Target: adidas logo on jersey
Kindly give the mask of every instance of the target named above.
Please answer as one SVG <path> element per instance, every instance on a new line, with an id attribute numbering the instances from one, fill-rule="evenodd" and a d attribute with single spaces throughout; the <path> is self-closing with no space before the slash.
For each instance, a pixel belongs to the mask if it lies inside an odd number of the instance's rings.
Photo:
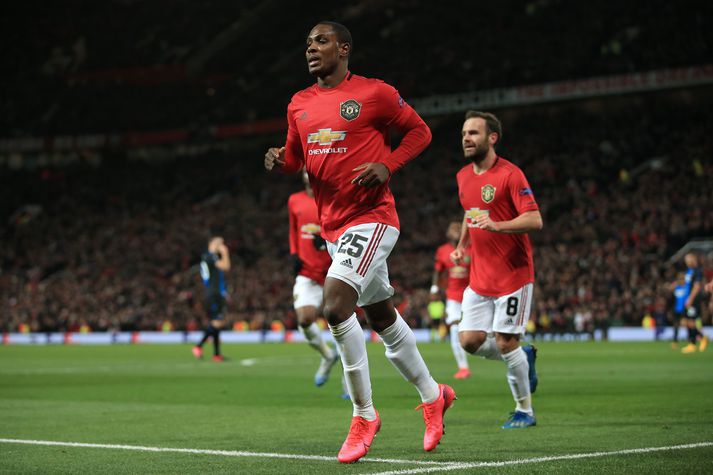
<path id="1" fill-rule="evenodd" d="M 348 258 L 341 262 L 340 261 L 340 265 L 342 265 L 350 269 L 354 269 L 353 268 L 352 262 L 350 258 Z"/>

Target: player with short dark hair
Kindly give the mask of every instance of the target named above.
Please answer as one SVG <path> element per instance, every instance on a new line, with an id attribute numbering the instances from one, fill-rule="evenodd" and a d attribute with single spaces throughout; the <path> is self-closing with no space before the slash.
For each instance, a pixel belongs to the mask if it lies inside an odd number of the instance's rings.
<path id="1" fill-rule="evenodd" d="M 300 329 L 310 346 L 320 354 L 322 359 L 314 378 L 315 385 L 321 386 L 326 383 L 333 367 L 339 358 L 338 352 L 327 345 L 322 336 L 322 332 L 316 322 L 321 313 L 324 281 L 332 261 L 327 250 L 325 241 L 321 236 L 318 214 L 313 192 L 305 171 L 302 174 L 305 190 L 290 195 L 288 202 L 290 253 L 293 259 L 296 277 L 293 289 L 294 305 Z"/>
<path id="2" fill-rule="evenodd" d="M 479 118 L 484 120 L 486 133 L 489 134 L 495 133 L 498 137 L 498 142 L 502 140 L 503 136 L 502 127 L 500 120 L 492 113 L 482 111 L 470 110 L 465 113 L 465 120 Z"/>
<path id="3" fill-rule="evenodd" d="M 352 49 L 351 38 L 332 22 L 320 22 L 310 31 L 306 40 L 306 56 L 308 71 L 317 78 L 316 84 L 295 94 L 287 108 L 288 132 L 285 147 L 268 149 L 264 157 L 265 169 L 294 173 L 305 166 L 315 195 L 322 232 L 333 260 L 324 285 L 324 313 L 339 349 L 350 396 L 353 403 L 353 416 L 348 435 L 337 457 L 343 463 L 354 462 L 366 454 L 381 424 L 379 413 L 374 409 L 364 333 L 354 313 L 356 304 L 363 308 L 370 324 L 384 342 L 387 357 L 407 381 L 411 382 L 420 394 L 425 425 L 424 450 L 433 450 L 443 436 L 443 415 L 456 397 L 451 387 L 434 382 L 418 350 L 413 332 L 394 308 L 386 261 L 399 236 L 399 223 L 393 196 L 388 186 L 391 175 L 423 151 L 431 139 L 430 129 L 393 87 L 378 80 L 354 75 L 348 70 L 348 59 Z M 388 138 L 391 128 L 403 134 L 400 145 L 392 151 Z"/>
<path id="4" fill-rule="evenodd" d="M 219 362 L 224 360 L 220 350 L 220 331 L 223 326 L 227 291 L 225 279 L 225 272 L 229 270 L 231 265 L 229 251 L 221 236 L 213 236 L 209 239 L 207 250 L 201 255 L 200 270 L 201 277 L 205 286 L 205 309 L 210 321 L 200 342 L 191 350 L 196 358 L 202 358 L 203 354 L 202 346 L 210 337 L 213 341 L 214 351 L 213 360 Z"/>
<path id="5" fill-rule="evenodd" d="M 531 245 L 527 233 L 542 229 L 543 222 L 532 190 L 520 168 L 497 154 L 494 148 L 503 133 L 499 120 L 489 113 L 473 111 L 467 113 L 462 129 L 462 145 L 465 157 L 469 162 L 457 174 L 460 201 L 465 211 L 460 241 L 451 256 L 456 263 L 461 263 L 468 249 L 471 257 L 469 287 L 464 291 L 459 335 L 462 346 L 469 353 L 490 359 L 504 360 L 508 369 L 507 378 L 517 407 L 502 427 L 507 429 L 534 426 L 536 422 L 531 402 L 531 393 L 535 391 L 537 384 L 535 365 L 536 349 L 531 345 L 520 347 L 520 339 L 530 315 L 534 277 L 534 269 Z"/>

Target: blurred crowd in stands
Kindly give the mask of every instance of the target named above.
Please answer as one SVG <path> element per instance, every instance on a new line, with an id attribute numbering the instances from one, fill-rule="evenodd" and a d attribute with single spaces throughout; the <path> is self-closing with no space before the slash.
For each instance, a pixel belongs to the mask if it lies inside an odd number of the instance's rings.
<path id="1" fill-rule="evenodd" d="M 395 84 L 406 98 L 707 64 L 713 56 L 713 3 L 696 1 L 568 2 L 564 0 L 508 0 L 463 8 L 461 1 L 440 3 L 437 9 L 412 0 L 367 0 L 343 2 L 316 11 L 298 2 L 252 0 L 239 2 L 174 0 L 53 3 L 31 1 L 15 4 L 0 19 L 9 47 L 0 98 L 2 139 L 184 128 L 191 132 L 182 146 L 77 151 L 75 164 L 53 167 L 28 154 L 12 170 L 0 167 L 0 331 L 42 331 L 196 329 L 203 323 L 202 286 L 196 266 L 210 229 L 220 229 L 231 251 L 229 319 L 257 330 L 279 319 L 294 327 L 287 239 L 286 197 L 301 187 L 298 177 L 268 176 L 261 167 L 264 148 L 280 144 L 282 136 L 244 138 L 239 141 L 208 142 L 206 131 L 211 125 L 282 117 L 291 94 L 313 83 L 305 68 L 303 38 L 316 21 L 330 18 L 346 23 L 354 35 L 351 70 Z M 615 325 L 639 325 L 646 315 L 669 305 L 670 284 L 682 264 L 668 259 L 693 237 L 713 237 L 713 145 L 712 91 L 702 89 L 497 111 L 505 126 L 499 153 L 523 167 L 546 219 L 543 231 L 533 236 L 537 282 L 532 318 L 540 331 L 583 331 Z M 392 185 L 402 223 L 402 236 L 389 262 L 398 304 L 413 327 L 428 327 L 427 305 L 434 250 L 443 242 L 448 222 L 462 219 L 454 176 L 461 166 L 460 133 L 462 115 L 429 118 L 435 141 L 424 154 L 395 175 Z M 709 279 L 712 257 L 701 255 Z"/>
<path id="2" fill-rule="evenodd" d="M 0 99 L 0 131 L 9 136 L 117 132 L 188 128 L 199 134 L 207 124 L 239 122 L 283 116 L 290 95 L 311 83 L 304 60 L 304 38 L 315 22 L 329 18 L 344 22 L 353 31 L 354 47 L 351 62 L 354 71 L 398 85 L 403 97 L 412 98 L 546 82 L 708 64 L 713 52 L 712 3 L 695 0 L 639 0 L 623 2 L 572 2 L 564 0 L 508 0 L 465 6 L 461 2 L 445 1 L 437 5 L 411 0 L 355 0 L 312 8 L 298 2 L 271 0 L 230 2 L 221 0 L 160 0 L 145 3 L 133 0 L 79 1 L 69 4 L 33 1 L 17 2 L 0 17 L 0 24 L 9 47 Z"/>
<path id="3" fill-rule="evenodd" d="M 202 287 L 197 266 L 210 229 L 219 229 L 231 251 L 233 266 L 227 278 L 229 291 L 228 318 L 254 329 L 265 328 L 278 319 L 293 328 L 292 291 L 293 277 L 288 257 L 286 199 L 302 187 L 298 176 L 268 175 L 262 168 L 263 151 L 283 137 L 259 137 L 235 145 L 235 150 L 208 150 L 190 157 L 128 159 L 124 151 L 103 152 L 101 159 L 70 167 L 0 172 L 0 324 L 5 331 L 41 331 L 198 329 L 203 322 Z M 706 90 L 673 92 L 497 112 L 505 127 L 499 153 L 523 167 L 544 215 L 544 230 L 532 236 L 535 251 L 536 289 L 532 318 L 542 332 L 569 332 L 618 325 L 640 325 L 644 317 L 669 301 L 671 283 L 683 263 L 667 261 L 679 248 L 693 238 L 713 237 L 713 117 L 709 114 L 713 93 Z M 456 191 L 455 173 L 463 164 L 460 142 L 461 114 L 429 120 L 435 140 L 425 153 L 394 175 L 392 184 L 402 224 L 402 235 L 389 263 L 398 303 L 412 327 L 428 327 L 427 303 L 435 248 L 443 242 L 448 222 L 463 218 Z M 713 255 L 702 254 L 707 280 L 713 271 Z"/>

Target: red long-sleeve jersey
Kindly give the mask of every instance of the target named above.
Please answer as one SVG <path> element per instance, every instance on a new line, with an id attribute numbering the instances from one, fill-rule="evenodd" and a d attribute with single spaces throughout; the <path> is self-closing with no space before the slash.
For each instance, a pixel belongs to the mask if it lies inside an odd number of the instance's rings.
<path id="1" fill-rule="evenodd" d="M 469 253 L 466 254 L 465 263 L 461 265 L 456 264 L 450 259 L 450 255 L 456 248 L 449 242 L 438 247 L 435 257 L 434 269 L 440 273 L 447 271 L 446 298 L 457 302 L 461 302 L 463 297 L 463 293 L 469 283 L 469 274 L 470 258 Z"/>
<path id="2" fill-rule="evenodd" d="M 297 254 L 302 264 L 299 274 L 309 278 L 321 284 L 324 283 L 327 272 L 332 261 L 327 250 L 319 251 L 314 245 L 314 236 L 320 234 L 320 228 L 315 200 L 304 191 L 291 194 L 288 200 L 290 254 Z"/>
<path id="3" fill-rule="evenodd" d="M 400 228 L 394 199 L 387 182 L 377 187 L 369 188 L 350 183 L 360 172 L 353 169 L 367 162 L 381 162 L 393 173 L 424 150 L 431 140 L 430 129 L 393 87 L 379 80 L 366 78 L 348 73 L 345 79 L 334 88 L 321 88 L 316 84 L 295 94 L 288 107 L 287 117 L 288 123 L 284 172 L 295 172 L 305 165 L 314 194 L 323 236 L 332 243 L 349 227 L 366 222 L 377 222 Z M 392 152 L 388 132 L 393 128 L 405 134 L 399 146 Z"/>

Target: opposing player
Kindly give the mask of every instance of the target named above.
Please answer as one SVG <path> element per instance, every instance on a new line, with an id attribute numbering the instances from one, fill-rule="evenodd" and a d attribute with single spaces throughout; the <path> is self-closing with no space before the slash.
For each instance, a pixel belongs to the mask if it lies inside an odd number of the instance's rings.
<path id="1" fill-rule="evenodd" d="M 321 312 L 324 281 L 332 261 L 326 248 L 326 242 L 321 236 L 316 203 L 306 172 L 302 173 L 305 190 L 292 194 L 288 200 L 290 254 L 295 265 L 296 277 L 293 289 L 294 307 L 297 314 L 299 328 L 308 342 L 321 356 L 321 362 L 314 379 L 316 385 L 321 386 L 326 383 L 333 367 L 339 358 L 338 353 L 327 345 L 316 322 Z"/>
<path id="2" fill-rule="evenodd" d="M 673 314 L 672 318 L 673 336 L 671 347 L 677 350 L 678 346 L 678 336 L 681 323 L 686 321 L 686 311 L 685 306 L 688 290 L 685 281 L 685 274 L 681 272 L 677 276 L 676 281 L 668 285 L 673 295 Z M 693 342 L 695 347 L 695 336 L 694 334 Z M 689 339 L 691 337 L 689 329 Z"/>
<path id="3" fill-rule="evenodd" d="M 703 289 L 704 278 L 702 269 L 699 265 L 698 258 L 696 254 L 689 252 L 684 257 L 686 268 L 684 280 L 684 312 L 682 316 L 682 320 L 687 326 L 688 330 L 689 344 L 680 350 L 684 353 L 691 353 L 697 350 L 701 351 L 705 351 L 708 343 L 708 337 L 698 329 L 698 320 L 701 314 L 701 304 Z M 700 341 L 697 348 L 696 344 L 700 336 Z"/>
<path id="4" fill-rule="evenodd" d="M 465 379 L 471 376 L 467 355 L 460 344 L 458 334 L 458 324 L 461 319 L 461 304 L 464 291 L 468 287 L 470 256 L 466 254 L 461 265 L 455 263 L 450 257 L 459 240 L 461 232 L 461 222 L 451 222 L 448 227 L 446 234 L 447 242 L 438 247 L 435 257 L 434 271 L 432 279 L 431 292 L 432 298 L 440 298 L 441 290 L 441 285 L 445 280 L 446 312 L 446 324 L 449 328 L 451 346 L 458 368 L 453 378 L 460 379 Z"/>
<path id="5" fill-rule="evenodd" d="M 363 308 L 370 324 L 384 342 L 387 357 L 405 379 L 412 383 L 420 394 L 425 424 L 424 449 L 431 452 L 443 436 L 443 415 L 453 402 L 455 394 L 449 386 L 434 382 L 417 348 L 413 332 L 394 308 L 386 261 L 398 238 L 399 224 L 393 196 L 387 186 L 392 174 L 424 150 L 431 140 L 430 129 L 394 88 L 380 81 L 355 75 L 348 70 L 348 61 L 352 48 L 351 34 L 343 25 L 327 21 L 318 23 L 309 33 L 306 42 L 306 59 L 309 72 L 316 77 L 317 83 L 293 96 L 287 110 L 288 132 L 285 147 L 268 149 L 264 159 L 265 169 L 295 173 L 305 165 L 314 193 L 323 234 L 333 260 L 324 285 L 324 313 L 339 349 L 349 392 L 353 405 L 353 416 L 348 435 L 338 454 L 338 460 L 343 463 L 354 462 L 366 454 L 381 424 L 379 413 L 374 409 L 364 333 L 354 313 L 356 304 Z M 400 145 L 392 151 L 389 141 L 390 128 L 404 134 Z"/>
<path id="6" fill-rule="evenodd" d="M 504 360 L 507 366 L 507 378 L 517 407 L 502 427 L 507 429 L 534 426 L 536 422 L 531 402 L 531 394 L 536 389 L 535 350 L 531 345 L 523 348 L 519 344 L 530 314 L 534 276 L 534 268 L 528 232 L 540 230 L 543 224 L 533 193 L 523 173 L 516 165 L 497 155 L 495 146 L 502 136 L 501 123 L 492 113 L 468 111 L 462 129 L 462 145 L 465 158 L 472 162 L 463 167 L 457 174 L 459 198 L 465 212 L 460 240 L 451 256 L 456 263 L 461 263 L 469 249 L 471 258 L 469 287 L 464 292 L 459 333 L 461 344 L 467 352 L 490 359 Z"/>
<path id="7" fill-rule="evenodd" d="M 205 286 L 205 308 L 210 321 L 200 342 L 192 348 L 193 355 L 197 358 L 202 358 L 203 354 L 202 347 L 208 338 L 212 338 L 214 350 L 213 360 L 217 362 L 223 361 L 223 357 L 220 351 L 220 331 L 223 326 L 227 290 L 225 280 L 225 272 L 229 270 L 231 265 L 229 251 L 221 236 L 212 236 L 208 242 L 208 247 L 201 257 L 200 268 L 201 277 Z"/>

